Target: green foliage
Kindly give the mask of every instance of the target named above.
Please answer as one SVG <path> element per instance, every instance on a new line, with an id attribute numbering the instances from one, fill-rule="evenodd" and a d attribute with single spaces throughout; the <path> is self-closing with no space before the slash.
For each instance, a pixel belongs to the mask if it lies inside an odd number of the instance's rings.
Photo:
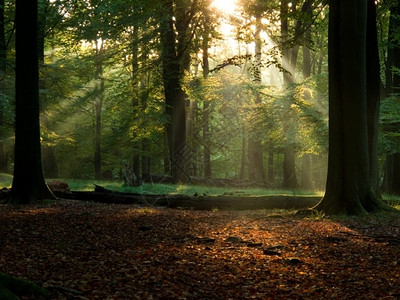
<path id="1" fill-rule="evenodd" d="M 165 15 L 164 7 L 157 1 L 136 1 L 116 0 L 96 1 L 47 1 L 46 16 L 45 61 L 39 72 L 46 85 L 41 91 L 42 145 L 53 148 L 60 178 L 92 178 L 94 173 L 96 102 L 102 96 L 101 127 L 102 168 L 107 178 L 120 179 L 125 163 L 131 164 L 136 157 L 150 160 L 150 173 L 164 173 L 164 158 L 168 156 L 165 127 L 169 120 L 165 113 L 165 103 L 160 61 L 161 49 L 159 33 L 159 26 Z M 204 145 L 203 126 L 205 122 L 203 108 L 207 106 L 209 114 L 211 161 L 214 177 L 239 177 L 242 162 L 246 166 L 247 144 L 249 137 L 261 140 L 264 152 L 274 150 L 276 170 L 280 170 L 282 150 L 289 141 L 295 143 L 299 155 L 305 153 L 324 154 L 326 150 L 326 105 L 327 85 L 326 75 L 317 75 L 282 92 L 280 82 L 282 76 L 279 25 L 279 1 L 238 1 L 243 10 L 243 15 L 230 18 L 210 7 L 210 1 L 178 1 L 175 10 L 176 15 L 174 19 L 181 51 L 187 50 L 190 61 L 192 66 L 182 80 L 185 90 L 194 107 L 193 135 L 187 138 L 197 160 L 198 174 L 201 174 Z M 326 58 L 326 15 L 324 6 L 318 0 L 315 4 L 313 24 L 306 23 L 312 27 L 314 41 L 307 44 L 313 51 L 314 73 L 317 73 L 318 63 Z M 11 168 L 13 140 L 13 73 L 8 71 L 7 87 L 0 92 L 4 94 L 0 99 L 7 113 L 1 131 Z M 260 12 L 262 17 L 263 45 L 261 62 L 256 59 L 253 50 L 255 17 Z M 201 58 L 203 43 L 208 38 L 210 70 L 214 70 L 207 79 L 203 79 Z M 219 29 L 222 22 L 229 22 L 233 27 L 234 42 Z M 309 21 L 301 12 L 293 10 L 289 17 L 292 26 L 298 20 Z M 7 2 L 7 28 L 12 33 L 13 5 Z M 255 71 L 259 68 L 263 69 L 262 84 L 255 81 Z M 9 64 L 12 65 L 13 50 L 10 45 L 8 52 Z M 182 37 L 183 27 L 189 21 L 187 36 Z M 104 92 L 96 88 L 104 80 Z M 293 126 L 286 124 L 289 115 Z M 292 40 L 291 45 L 305 43 Z"/>
<path id="2" fill-rule="evenodd" d="M 390 97 L 381 100 L 380 125 L 379 147 L 381 153 L 391 154 L 398 153 L 400 149 L 400 99 L 399 94 L 394 94 Z"/>
<path id="3" fill-rule="evenodd" d="M 314 192 L 298 190 L 289 190 L 250 188 L 241 189 L 230 187 L 209 187 L 193 185 L 156 184 L 144 184 L 138 187 L 124 187 L 122 181 L 104 181 L 82 180 L 66 179 L 66 181 L 72 190 L 89 191 L 94 191 L 94 183 L 106 188 L 114 191 L 135 193 L 144 194 L 161 194 L 174 195 L 178 194 L 191 195 L 199 194 L 197 195 L 220 196 L 224 195 L 229 196 L 235 196 L 242 197 L 258 195 L 269 195 L 292 196 L 314 196 L 312 195 L 322 196 L 321 192 Z"/>
<path id="4" fill-rule="evenodd" d="M 0 188 L 11 188 L 13 177 L 12 175 L 8 174 L 0 173 Z"/>

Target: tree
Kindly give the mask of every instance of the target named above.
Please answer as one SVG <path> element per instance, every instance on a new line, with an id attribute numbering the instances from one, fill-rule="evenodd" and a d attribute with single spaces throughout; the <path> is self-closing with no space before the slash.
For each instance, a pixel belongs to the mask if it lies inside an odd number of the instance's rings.
<path id="1" fill-rule="evenodd" d="M 283 52 L 282 50 L 283 58 L 283 65 L 286 70 L 283 74 L 284 84 L 287 86 L 295 82 L 295 72 L 299 49 L 300 49 L 299 42 L 302 38 L 304 34 L 304 28 L 307 18 L 303 17 L 307 16 L 312 8 L 313 0 L 305 0 L 301 7 L 301 12 L 303 15 L 298 16 L 295 25 L 293 38 L 289 39 L 289 0 L 283 0 L 281 3 L 280 13 L 281 19 L 281 31 Z M 286 131 L 287 137 L 287 145 L 284 154 L 283 173 L 284 171 L 283 185 L 288 188 L 298 188 L 298 183 L 296 173 L 295 158 L 296 160 L 295 149 L 295 144 L 293 132 L 293 121 L 289 118 Z M 296 3 L 292 3 L 291 12 L 297 13 Z"/>
<path id="2" fill-rule="evenodd" d="M 248 149 L 249 171 L 249 179 L 256 182 L 260 183 L 264 183 L 265 179 L 263 159 L 263 153 L 262 142 L 259 137 L 251 137 L 250 135 L 248 142 Z M 255 39 L 255 52 L 254 80 L 257 85 L 261 85 L 262 79 L 261 81 L 262 50 L 261 27 L 261 12 L 256 12 L 255 17 L 256 27 L 254 35 Z M 254 104 L 259 106 L 261 103 L 261 96 L 259 92 L 255 97 Z"/>
<path id="3" fill-rule="evenodd" d="M 400 14 L 400 1 L 396 0 L 388 2 L 389 13 L 390 11 L 388 34 L 387 45 L 386 74 L 385 97 L 389 97 L 384 104 L 384 108 L 389 104 L 389 110 L 383 116 L 383 124 L 382 124 L 385 135 L 394 136 L 396 137 L 396 133 L 400 125 L 398 118 L 393 116 L 394 112 L 397 112 L 397 107 L 392 104 L 398 103 L 398 97 L 400 90 L 400 75 L 398 70 L 400 67 L 400 51 L 399 36 Z M 382 192 L 393 194 L 400 194 L 400 154 L 397 142 L 393 142 L 393 138 L 388 138 L 391 145 L 390 149 L 386 149 L 385 173 L 382 188 Z M 391 105 L 387 102 L 392 102 Z"/>
<path id="4" fill-rule="evenodd" d="M 189 41 L 183 40 L 189 27 L 190 21 L 194 14 L 193 10 L 185 16 L 188 19 L 175 18 L 185 25 L 178 24 L 174 26 L 174 1 L 170 0 L 163 0 L 163 14 L 160 21 L 160 26 L 162 50 L 162 73 L 163 77 L 166 106 L 166 112 L 170 119 L 167 125 L 167 133 L 171 164 L 171 174 L 175 181 L 182 181 L 184 182 L 188 180 L 188 175 L 186 166 L 188 159 L 186 129 L 186 96 L 182 88 L 181 80 L 183 75 L 183 70 L 185 62 L 180 61 L 187 58 L 186 54 Z M 180 33 L 179 44 L 176 43 L 177 38 L 174 27 L 176 26 Z M 196 5 L 196 0 L 192 5 L 192 10 Z"/>
<path id="5" fill-rule="evenodd" d="M 305 80 L 311 76 L 311 56 L 310 52 L 311 36 L 311 31 L 308 27 L 305 33 L 305 45 L 303 45 L 303 76 Z M 302 160 L 301 183 L 301 187 L 306 190 L 312 189 L 311 172 L 311 158 L 310 154 L 306 153 L 302 155 Z M 307 16 L 312 17 L 312 8 L 309 4 L 306 9 Z"/>
<path id="6" fill-rule="evenodd" d="M 5 8 L 4 10 L 5 5 L 5 1 L 1 0 L 0 3 L 0 75 L 1 79 L 0 81 L 0 85 L 3 91 L 0 100 L 0 127 L 4 127 L 4 107 L 5 97 L 4 93 L 5 81 L 6 70 L 7 48 L 5 34 Z M 7 166 L 5 158 L 4 145 L 3 141 L 0 141 L 0 172 L 4 172 L 7 170 Z"/>
<path id="7" fill-rule="evenodd" d="M 14 174 L 11 193 L 11 202 L 23 204 L 37 201 L 43 199 L 55 199 L 45 182 L 42 169 L 40 137 L 39 106 L 39 83 L 38 60 L 38 47 L 31 45 L 37 45 L 38 37 L 38 5 L 37 1 L 33 1 L 23 2 L 19 0 L 16 4 L 16 79 L 15 83 L 16 101 L 15 142 L 15 151 Z"/>
<path id="8" fill-rule="evenodd" d="M 329 144 L 328 173 L 325 196 L 315 208 L 328 214 L 360 214 L 385 208 L 383 204 L 376 195 L 371 180 L 372 171 L 371 166 L 371 153 L 369 143 L 375 142 L 370 138 L 368 122 L 368 116 L 373 114 L 369 109 L 375 109 L 376 105 L 370 105 L 371 98 L 367 96 L 368 89 L 367 84 L 376 84 L 367 74 L 371 69 L 376 72 L 375 68 L 377 57 L 370 53 L 375 52 L 377 45 L 376 40 L 376 26 L 374 32 L 369 32 L 373 26 L 368 26 L 369 22 L 376 22 L 373 12 L 367 13 L 371 10 L 375 10 L 374 1 L 352 0 L 339 0 L 330 2 L 329 30 Z M 373 80 L 377 80 L 374 76 Z M 373 126 L 377 126 L 376 122 Z"/>
<path id="9" fill-rule="evenodd" d="M 210 106 L 208 101 L 203 101 L 203 118 L 202 122 L 203 140 L 203 162 L 204 174 L 203 174 L 205 178 L 211 178 L 212 174 L 211 161 L 210 126 Z M 202 54 L 203 78 L 207 79 L 209 75 L 209 51 L 208 51 L 210 44 L 210 34 L 211 30 L 209 25 L 210 19 L 209 15 L 207 11 L 205 11 L 204 30 L 203 34 L 202 49 Z"/>
<path id="10" fill-rule="evenodd" d="M 49 8 L 50 8 L 48 0 L 38 0 L 38 51 L 40 76 L 39 81 L 39 88 L 41 92 L 40 97 L 41 108 L 47 105 L 46 80 L 45 49 L 45 40 L 47 32 L 48 24 L 47 26 L 48 20 Z M 58 178 L 58 170 L 54 150 L 54 146 L 52 143 L 43 141 L 42 144 L 42 155 L 43 171 L 46 178 Z M 49 119 L 48 112 L 44 111 L 41 115 L 41 123 L 47 130 L 51 130 L 52 125 Z"/>

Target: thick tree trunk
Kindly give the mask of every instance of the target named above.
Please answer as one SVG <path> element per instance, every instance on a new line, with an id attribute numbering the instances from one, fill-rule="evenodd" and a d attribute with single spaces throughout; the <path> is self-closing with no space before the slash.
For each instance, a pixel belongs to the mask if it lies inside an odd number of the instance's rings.
<path id="1" fill-rule="evenodd" d="M 211 150 L 210 145 L 211 147 L 210 138 L 210 106 L 208 101 L 204 99 L 203 104 L 203 118 L 202 122 L 203 136 L 203 154 L 204 176 L 206 178 L 211 178 L 212 174 L 211 163 Z M 206 14 L 205 26 L 203 37 L 203 42 L 202 46 L 203 58 L 202 57 L 203 65 L 203 77 L 204 79 L 208 78 L 209 72 L 209 55 L 208 51 L 209 47 L 209 39 L 210 29 L 208 25 L 209 19 Z"/>
<path id="2" fill-rule="evenodd" d="M 386 156 L 384 181 L 383 179 L 382 189 L 385 193 L 390 194 L 400 195 L 400 172 L 398 171 L 400 168 L 400 153 L 394 153 L 396 154 L 391 154 Z"/>
<path id="3" fill-rule="evenodd" d="M 95 99 L 95 127 L 94 150 L 94 175 L 97 180 L 102 178 L 102 155 L 101 144 L 102 122 L 102 109 L 104 98 L 104 78 L 102 77 L 103 73 L 102 58 L 103 53 L 102 44 L 100 49 L 96 50 L 96 70 Z"/>
<path id="4" fill-rule="evenodd" d="M 306 190 L 309 190 L 313 188 L 312 184 L 311 173 L 311 154 L 305 153 L 302 157 L 301 183 L 301 187 Z M 305 33 L 305 44 L 303 47 L 303 76 L 305 80 L 311 76 L 311 56 L 309 46 L 311 42 L 311 31 L 309 27 Z M 312 16 L 312 9 L 310 4 L 306 10 L 307 16 L 311 18 Z"/>
<path id="5" fill-rule="evenodd" d="M 370 169 L 370 179 L 373 191 L 376 196 L 380 197 L 379 176 L 378 153 L 378 133 L 380 105 L 380 85 L 381 81 L 380 76 L 380 69 L 376 20 L 376 15 L 375 0 L 368 0 L 367 27 L 366 56 L 367 64 L 366 85 L 367 89 L 366 93 L 367 97 L 367 118 L 368 140 L 368 145 Z"/>
<path id="6" fill-rule="evenodd" d="M 282 56 L 283 61 L 282 64 L 286 71 L 283 74 L 283 82 L 285 86 L 288 86 L 294 82 L 295 70 L 297 58 L 298 45 L 291 49 L 289 47 L 286 43 L 289 36 L 289 24 L 288 20 L 289 6 L 289 0 L 283 0 L 280 7 L 281 27 L 281 37 L 283 45 Z M 286 146 L 284 151 L 283 174 L 283 187 L 288 188 L 297 188 L 298 186 L 295 163 L 295 156 L 296 158 L 294 143 L 294 137 L 289 134 L 292 130 L 293 125 L 291 120 L 288 120 L 287 124 L 288 124 L 287 128 L 285 132 L 287 136 Z"/>
<path id="7" fill-rule="evenodd" d="M 0 87 L 3 91 L 5 90 L 6 82 L 5 78 L 7 71 L 6 65 L 7 53 L 7 49 L 5 34 L 5 19 L 4 12 L 5 14 L 4 8 L 5 2 L 4 0 L 0 0 Z M 7 164 L 5 154 L 5 148 L 3 140 L 0 139 L 0 172 L 7 172 Z M 2 129 L 4 125 L 4 105 L 5 101 L 4 92 L 0 95 L 0 128 Z"/>
<path id="8" fill-rule="evenodd" d="M 311 159 L 310 154 L 303 154 L 302 158 L 302 162 L 301 181 L 301 185 L 302 189 L 307 190 L 311 190 L 313 187 L 311 177 Z"/>
<path id="9" fill-rule="evenodd" d="M 245 171 L 247 162 L 246 151 L 246 137 L 244 132 L 243 134 L 242 140 L 241 155 L 241 165 L 240 172 L 239 176 L 240 180 L 243 180 L 245 176 Z"/>
<path id="10" fill-rule="evenodd" d="M 170 119 L 167 125 L 167 131 L 168 141 L 171 163 L 171 174 L 176 182 L 185 182 L 190 179 L 186 171 L 186 166 L 188 155 L 186 141 L 186 98 L 181 86 L 181 78 L 182 76 L 180 63 L 176 48 L 176 37 L 174 29 L 173 16 L 173 1 L 169 0 L 165 0 L 163 5 L 165 14 L 162 18 L 160 26 L 161 34 L 162 52 L 163 72 L 164 90 L 166 102 L 166 112 Z"/>
<path id="11" fill-rule="evenodd" d="M 257 132 L 255 135 L 249 137 L 248 146 L 249 175 L 249 179 L 258 183 L 264 183 L 265 179 L 263 157 L 263 152 L 261 139 L 259 138 Z M 262 47 L 261 30 L 261 14 L 256 15 L 255 45 L 254 80 L 256 84 L 261 84 Z M 256 94 L 254 103 L 257 107 L 261 102 L 261 97 L 259 93 Z"/>
<path id="12" fill-rule="evenodd" d="M 329 144 L 328 175 L 325 196 L 316 208 L 328 214 L 360 214 L 383 207 L 374 193 L 370 179 L 370 161 L 368 141 L 367 106 L 367 75 L 367 3 L 362 0 L 339 0 L 331 1 L 329 22 Z"/>
<path id="13" fill-rule="evenodd" d="M 16 3 L 16 82 L 15 90 L 16 96 L 15 150 L 14 175 L 12 186 L 11 197 L 11 202 L 21 204 L 34 202 L 43 199 L 55 199 L 45 182 L 42 169 L 40 137 L 39 106 L 39 83 L 38 60 L 38 48 L 31 45 L 37 45 L 38 37 L 38 25 L 37 14 L 38 10 L 37 1 L 33 1 L 23 2 L 19 0 Z"/>
<path id="14" fill-rule="evenodd" d="M 132 75 L 131 73 L 132 79 L 132 107 L 133 111 L 138 110 L 140 105 L 139 86 L 139 47 L 138 43 L 139 37 L 139 33 L 138 26 L 134 26 L 131 37 L 132 66 Z M 133 171 L 137 177 L 139 176 L 141 171 L 140 165 L 142 145 L 139 141 L 134 147 L 134 153 L 132 159 L 132 163 Z"/>
<path id="15" fill-rule="evenodd" d="M 288 46 L 284 43 L 287 41 L 289 34 L 289 25 L 288 21 L 289 5 L 289 0 L 282 0 L 281 3 L 280 7 L 281 31 L 281 42 L 283 43 L 282 54 L 282 64 L 283 68 L 289 72 L 291 71 L 290 64 L 290 50 Z M 283 80 L 284 84 L 287 84 L 291 82 L 291 73 L 284 72 L 283 75 Z"/>
<path id="16" fill-rule="evenodd" d="M 274 150 L 272 145 L 270 145 L 268 155 L 268 163 L 267 178 L 267 182 L 269 186 L 274 186 L 275 176 L 274 171 Z"/>
<path id="17" fill-rule="evenodd" d="M 204 175 L 205 178 L 211 178 L 212 176 L 211 159 L 210 138 L 209 120 L 210 116 L 210 106 L 208 102 L 204 100 L 203 105 L 203 142 L 204 140 L 203 152 Z"/>
<path id="18" fill-rule="evenodd" d="M 283 182 L 283 186 L 284 188 L 293 189 L 298 188 L 298 183 L 295 170 L 295 156 L 294 145 L 290 144 L 286 146 L 284 155 L 283 170 L 283 176 L 284 174 Z"/>

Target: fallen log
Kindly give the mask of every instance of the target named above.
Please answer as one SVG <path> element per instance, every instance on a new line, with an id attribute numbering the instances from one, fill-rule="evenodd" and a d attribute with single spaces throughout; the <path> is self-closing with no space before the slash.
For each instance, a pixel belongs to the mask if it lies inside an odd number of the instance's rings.
<path id="1" fill-rule="evenodd" d="M 236 209 L 240 210 L 253 209 L 303 209 L 313 207 L 320 201 L 320 197 L 310 196 L 285 196 L 281 195 L 263 196 L 202 196 L 176 195 L 160 194 L 162 195 L 148 194 L 125 193 L 108 191 L 102 192 L 74 191 L 69 192 L 55 192 L 56 196 L 63 199 L 67 199 L 89 201 L 113 204 L 138 204 L 158 206 L 164 206 L 172 208 L 186 208 L 198 210 L 225 209 Z"/>

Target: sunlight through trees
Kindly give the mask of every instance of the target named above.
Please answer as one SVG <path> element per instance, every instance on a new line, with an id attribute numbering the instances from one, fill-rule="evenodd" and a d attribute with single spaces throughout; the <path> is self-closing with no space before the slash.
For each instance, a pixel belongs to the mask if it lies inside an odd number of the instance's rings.
<path id="1" fill-rule="evenodd" d="M 121 180 L 128 169 L 134 173 L 138 184 L 155 174 L 179 182 L 221 178 L 238 181 L 248 186 L 277 187 L 324 190 L 327 171 L 328 145 L 328 26 L 329 7 L 325 1 L 266 1 L 168 0 L 162 2 L 111 0 L 47 1 L 40 1 L 38 43 L 40 75 L 39 81 L 42 157 L 45 177 L 110 179 Z M 370 150 L 369 163 L 373 165 L 374 188 L 377 192 L 381 185 L 388 191 L 396 191 L 392 182 L 397 182 L 398 126 L 397 118 L 396 63 L 397 31 L 394 30 L 398 5 L 394 1 L 388 6 L 380 2 L 376 3 L 381 83 L 384 88 L 379 129 L 380 137 Z M 5 1 L 0 20 L 4 18 L 0 42 L 1 77 L 0 122 L 2 137 L 0 144 L 0 168 L 6 173 L 12 173 L 14 168 L 14 72 L 12 68 L 15 59 L 14 38 L 14 1 Z"/>

